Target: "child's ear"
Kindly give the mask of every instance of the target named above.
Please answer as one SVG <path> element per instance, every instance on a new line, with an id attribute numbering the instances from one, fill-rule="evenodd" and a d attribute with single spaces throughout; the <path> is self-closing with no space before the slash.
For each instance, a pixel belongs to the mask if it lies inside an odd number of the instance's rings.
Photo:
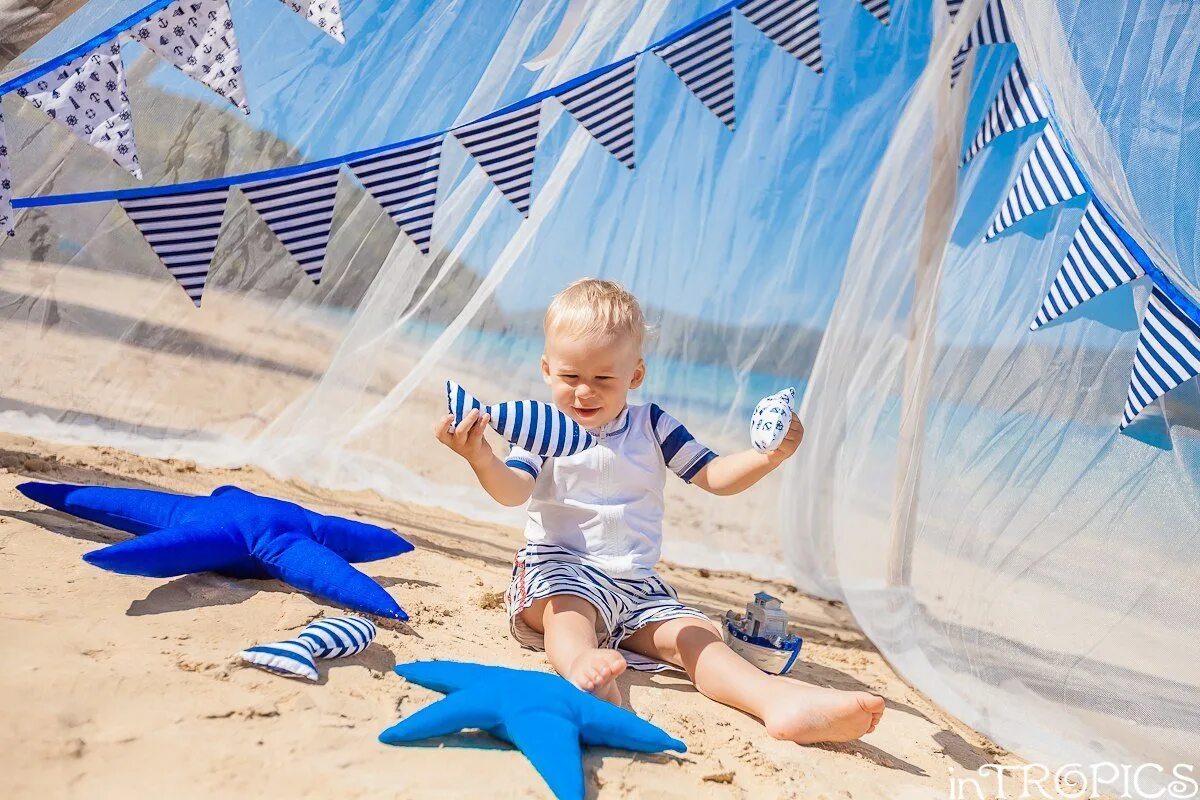
<path id="1" fill-rule="evenodd" d="M 645 363 L 643 359 L 639 359 L 638 365 L 635 368 L 630 384 L 630 389 L 636 389 L 643 383 L 646 371 Z"/>
<path id="2" fill-rule="evenodd" d="M 541 367 L 543 379 L 546 384 L 549 385 L 551 381 L 548 360 L 544 353 L 541 357 Z"/>

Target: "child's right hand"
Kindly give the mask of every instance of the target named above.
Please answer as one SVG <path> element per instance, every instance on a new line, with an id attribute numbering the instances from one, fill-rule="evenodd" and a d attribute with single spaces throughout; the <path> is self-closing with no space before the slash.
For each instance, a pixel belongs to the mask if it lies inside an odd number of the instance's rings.
<path id="1" fill-rule="evenodd" d="M 494 455 L 483 434 L 491 415 L 480 413 L 479 409 L 471 409 L 459 425 L 451 430 L 454 414 L 447 414 L 434 425 L 434 433 L 438 440 L 466 460 L 472 467 L 484 463 Z"/>

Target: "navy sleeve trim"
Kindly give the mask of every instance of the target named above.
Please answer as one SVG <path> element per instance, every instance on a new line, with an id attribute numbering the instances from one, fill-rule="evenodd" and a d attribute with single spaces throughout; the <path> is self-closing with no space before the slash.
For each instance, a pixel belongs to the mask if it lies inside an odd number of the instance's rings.
<path id="1" fill-rule="evenodd" d="M 718 456 L 711 450 L 706 450 L 704 454 L 699 458 L 688 468 L 684 471 L 680 473 L 680 477 L 687 483 L 691 483 L 692 478 L 709 463 Z"/>
<path id="2" fill-rule="evenodd" d="M 504 462 L 506 466 L 522 470 L 531 476 L 536 480 L 538 476 L 538 471 L 531 465 L 522 460 L 514 459 L 509 459 Z"/>

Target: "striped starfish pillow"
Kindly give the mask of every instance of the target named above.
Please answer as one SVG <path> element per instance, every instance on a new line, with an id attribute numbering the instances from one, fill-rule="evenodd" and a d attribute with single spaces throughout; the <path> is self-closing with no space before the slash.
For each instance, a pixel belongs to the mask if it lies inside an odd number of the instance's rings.
<path id="1" fill-rule="evenodd" d="M 296 638 L 252 647 L 238 653 L 241 658 L 251 664 L 287 677 L 301 677 L 314 681 L 318 680 L 315 658 L 337 658 L 354 655 L 366 649 L 376 636 L 377 630 L 374 624 L 365 618 L 354 616 L 321 619 L 306 626 Z"/>
<path id="2" fill-rule="evenodd" d="M 489 425 L 513 444 L 539 456 L 570 456 L 592 447 L 597 441 L 586 429 L 549 404 L 531 400 L 511 401 L 485 406 L 476 398 L 453 381 L 446 381 L 448 410 L 454 417 L 454 425 L 458 425 L 472 408 L 491 415 Z"/>

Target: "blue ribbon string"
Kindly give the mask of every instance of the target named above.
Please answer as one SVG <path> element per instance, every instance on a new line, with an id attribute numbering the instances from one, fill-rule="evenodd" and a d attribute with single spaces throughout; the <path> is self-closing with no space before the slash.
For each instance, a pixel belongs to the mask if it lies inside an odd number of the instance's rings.
<path id="1" fill-rule="evenodd" d="M 529 106 L 572 89 L 665 45 L 675 42 L 740 5 L 747 0 L 730 0 L 713 11 L 674 31 L 639 51 L 479 117 L 447 129 L 396 142 L 303 164 L 207 180 L 160 186 L 19 198 L 12 198 L 13 209 L 82 204 L 160 196 L 185 192 L 218 189 L 261 180 L 294 176 L 349 162 L 396 148 L 410 145 L 447 134 L 462 127 L 509 113 Z M 57 66 L 76 57 L 70 54 L 85 52 L 90 48 L 111 38 L 121 25 L 131 26 L 144 19 L 144 9 L 108 31 L 49 63 Z M 157 0 L 150 8 L 158 9 L 170 4 L 174 0 Z M 44 66 L 32 71 L 41 75 L 53 68 Z M 26 82 L 27 73 L 16 80 Z"/>

